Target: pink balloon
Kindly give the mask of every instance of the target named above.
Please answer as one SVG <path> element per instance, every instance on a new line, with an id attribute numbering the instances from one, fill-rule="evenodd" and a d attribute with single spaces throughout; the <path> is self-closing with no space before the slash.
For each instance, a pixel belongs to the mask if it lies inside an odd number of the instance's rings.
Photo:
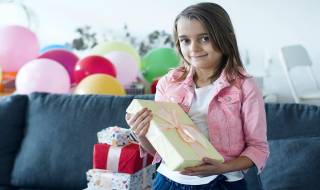
<path id="1" fill-rule="evenodd" d="M 33 32 L 26 28 L 21 26 L 7 26 L 0 28 L 0 64 L 3 68 L 3 71 L 8 72 L 15 72 L 19 70 L 25 63 L 37 57 L 40 48 L 38 40 L 36 36 Z"/>
<path id="2" fill-rule="evenodd" d="M 104 56 L 111 61 L 115 66 L 117 71 L 117 78 L 122 85 L 124 86 L 129 85 L 137 79 L 139 70 L 137 61 L 130 55 L 128 53 L 117 51 L 113 51 L 109 53 Z"/>
<path id="3" fill-rule="evenodd" d="M 42 59 L 36 59 L 31 61 L 27 63 L 21 68 L 17 74 L 16 81 L 16 85 L 17 93 L 22 94 L 26 94 L 34 92 L 38 92 L 61 93 L 68 93 L 70 89 L 70 79 L 67 70 L 59 63 L 53 60 L 41 58 Z"/>
<path id="4" fill-rule="evenodd" d="M 75 66 L 78 60 L 78 57 L 73 53 L 67 50 L 55 49 L 57 50 L 51 50 L 44 53 L 39 56 L 39 58 L 46 58 L 54 60 L 64 66 L 68 73 L 72 83 L 74 82 L 74 78 L 73 74 Z"/>

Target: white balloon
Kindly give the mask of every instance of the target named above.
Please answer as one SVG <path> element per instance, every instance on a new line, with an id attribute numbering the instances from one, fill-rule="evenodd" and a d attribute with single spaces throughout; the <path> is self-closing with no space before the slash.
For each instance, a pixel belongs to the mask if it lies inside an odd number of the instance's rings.
<path id="1" fill-rule="evenodd" d="M 28 94 L 34 92 L 62 93 L 68 93 L 71 85 L 69 75 L 66 69 L 59 63 L 53 60 L 41 58 L 42 59 L 36 59 L 31 61 L 27 63 L 18 71 L 16 79 L 16 88 L 18 94 Z"/>
<path id="2" fill-rule="evenodd" d="M 117 72 L 117 78 L 119 81 L 123 86 L 127 86 L 136 81 L 138 76 L 139 68 L 137 61 L 130 55 L 128 53 L 119 51 L 113 51 L 109 53 L 104 56 L 113 63 L 116 68 Z"/>

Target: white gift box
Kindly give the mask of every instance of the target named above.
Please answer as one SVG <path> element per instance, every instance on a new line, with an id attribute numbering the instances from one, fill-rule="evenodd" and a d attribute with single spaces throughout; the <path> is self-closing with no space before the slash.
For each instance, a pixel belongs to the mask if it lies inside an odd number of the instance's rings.
<path id="1" fill-rule="evenodd" d="M 89 187 L 85 190 L 146 190 L 151 188 L 153 181 L 153 174 L 155 173 L 156 169 L 155 165 L 151 165 L 139 171 L 134 174 L 129 174 L 112 172 L 107 170 L 96 169 L 92 169 L 87 172 L 88 186 Z"/>

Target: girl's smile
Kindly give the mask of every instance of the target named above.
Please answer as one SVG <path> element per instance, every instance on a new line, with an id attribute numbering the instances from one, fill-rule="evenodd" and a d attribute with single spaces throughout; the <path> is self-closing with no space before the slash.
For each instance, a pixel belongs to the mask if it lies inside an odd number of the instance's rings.
<path id="1" fill-rule="evenodd" d="M 196 71 L 201 71 L 201 73 L 208 73 L 208 77 L 212 75 L 216 67 L 220 64 L 221 60 L 222 54 L 215 46 L 214 42 L 210 39 L 210 35 L 201 22 L 195 19 L 180 18 L 177 25 L 178 38 L 180 45 L 180 49 L 183 56 L 186 61 L 190 64 L 196 68 Z"/>

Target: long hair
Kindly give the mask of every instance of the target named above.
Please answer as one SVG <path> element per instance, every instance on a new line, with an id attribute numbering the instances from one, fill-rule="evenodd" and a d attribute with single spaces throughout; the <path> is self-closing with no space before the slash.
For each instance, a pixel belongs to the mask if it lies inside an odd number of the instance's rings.
<path id="1" fill-rule="evenodd" d="M 237 78 L 243 78 L 247 77 L 240 72 L 244 69 L 240 56 L 233 26 L 230 18 L 227 12 L 219 5 L 212 3 L 206 2 L 192 5 L 183 10 L 176 18 L 174 24 L 173 36 L 175 43 L 177 49 L 182 58 L 183 58 L 178 38 L 177 23 L 180 18 L 195 19 L 199 21 L 208 31 L 211 42 L 214 47 L 212 48 L 217 48 L 222 54 L 222 60 L 218 68 L 217 72 L 213 75 L 211 79 L 215 79 L 219 77 L 224 69 L 226 74 L 226 78 L 230 84 Z M 183 60 L 183 65 L 181 66 L 185 72 L 178 80 L 182 80 L 186 77 L 188 70 L 189 72 L 190 64 L 186 60 Z"/>

